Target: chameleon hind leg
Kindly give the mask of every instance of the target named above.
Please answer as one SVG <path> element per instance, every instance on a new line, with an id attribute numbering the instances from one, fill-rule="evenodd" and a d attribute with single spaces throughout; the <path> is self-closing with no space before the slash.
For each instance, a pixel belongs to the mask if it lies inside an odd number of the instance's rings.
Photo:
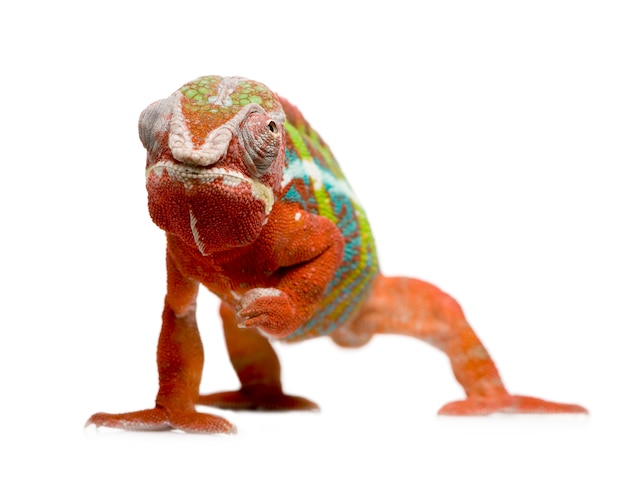
<path id="1" fill-rule="evenodd" d="M 442 351 L 448 356 L 455 376 L 467 395 L 466 399 L 445 404 L 438 412 L 443 415 L 483 415 L 494 413 L 587 413 L 582 406 L 557 403 L 526 396 L 511 395 L 505 388 L 495 364 L 476 334 L 468 323 L 459 304 L 450 296 L 431 284 L 415 279 L 403 277 L 387 277 L 380 274 L 375 281 L 371 296 L 357 317 L 334 332 L 332 339 L 341 346 L 356 347 L 365 344 L 375 333 L 407 335 L 423 340 Z"/>
<path id="2" fill-rule="evenodd" d="M 234 410 L 282 411 L 301 410 L 319 410 L 318 405 L 305 398 L 288 395 L 283 392 L 280 376 L 280 363 L 276 354 L 268 340 L 254 329 L 244 329 L 237 327 L 236 314 L 232 306 L 226 303 L 222 303 L 220 309 L 229 357 L 241 384 L 241 389 L 234 391 L 219 392 L 200 396 L 196 404 Z"/>

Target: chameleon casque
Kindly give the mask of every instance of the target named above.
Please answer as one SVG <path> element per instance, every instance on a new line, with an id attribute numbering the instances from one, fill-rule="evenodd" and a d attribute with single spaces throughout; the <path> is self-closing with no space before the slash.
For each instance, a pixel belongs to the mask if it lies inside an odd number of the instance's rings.
<path id="1" fill-rule="evenodd" d="M 455 376 L 468 398 L 446 404 L 438 413 L 446 415 L 483 415 L 497 412 L 516 413 L 587 413 L 583 407 L 508 394 L 495 365 L 454 299 L 426 281 L 403 277 L 387 277 L 379 272 L 374 240 L 364 212 L 327 145 L 293 105 L 273 93 L 264 84 L 238 77 L 204 76 L 187 83 L 168 98 L 150 104 L 139 117 L 139 136 L 147 152 L 146 177 L 149 212 L 154 222 L 167 233 L 167 289 L 157 352 L 159 387 L 154 408 L 121 414 L 96 413 L 86 424 L 135 430 L 178 430 L 203 433 L 234 433 L 235 427 L 219 416 L 196 411 L 196 404 L 235 410 L 317 410 L 315 402 L 283 393 L 278 359 L 270 340 L 298 341 L 326 335 L 343 347 L 360 347 L 375 334 L 402 334 L 424 340 L 448 355 Z M 199 392 L 204 356 L 196 321 L 196 297 L 201 283 L 221 299 L 220 310 L 228 353 L 241 384 L 240 390 L 203 395 Z"/>

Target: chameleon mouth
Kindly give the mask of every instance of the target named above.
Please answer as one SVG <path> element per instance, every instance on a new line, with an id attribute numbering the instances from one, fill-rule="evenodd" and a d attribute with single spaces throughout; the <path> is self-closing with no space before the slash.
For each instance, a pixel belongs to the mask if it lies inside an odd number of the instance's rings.
<path id="1" fill-rule="evenodd" d="M 255 179 L 247 177 L 238 171 L 226 168 L 218 167 L 209 168 L 183 164 L 169 160 L 160 161 L 146 169 L 146 181 L 148 181 L 152 172 L 160 179 L 165 171 L 171 179 L 181 182 L 186 189 L 190 189 L 197 185 L 202 185 L 209 184 L 221 178 L 221 185 L 229 188 L 236 189 L 243 183 L 248 184 L 254 198 L 261 200 L 265 205 L 265 215 L 269 214 L 274 204 L 274 195 L 271 189 Z"/>

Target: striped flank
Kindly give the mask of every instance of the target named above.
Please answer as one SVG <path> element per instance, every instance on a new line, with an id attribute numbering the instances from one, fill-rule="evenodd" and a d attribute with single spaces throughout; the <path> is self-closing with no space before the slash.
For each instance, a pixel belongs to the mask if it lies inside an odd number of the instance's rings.
<path id="1" fill-rule="evenodd" d="M 287 134 L 287 161 L 284 172 L 282 201 L 297 203 L 308 212 L 326 217 L 336 224 L 344 236 L 345 244 L 343 261 L 330 285 L 317 313 L 305 324 L 290 336 L 286 340 L 294 341 L 330 333 L 340 325 L 355 315 L 368 296 L 372 282 L 378 271 L 378 264 L 374 239 L 364 211 L 331 152 L 314 130 L 307 124 L 296 126 L 287 120 L 285 127 Z"/>

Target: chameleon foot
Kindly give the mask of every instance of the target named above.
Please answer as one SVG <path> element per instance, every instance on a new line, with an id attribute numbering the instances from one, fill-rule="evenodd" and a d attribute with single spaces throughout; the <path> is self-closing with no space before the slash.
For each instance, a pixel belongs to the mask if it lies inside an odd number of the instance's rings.
<path id="1" fill-rule="evenodd" d="M 175 429 L 191 433 L 206 433 L 215 434 L 219 433 L 232 434 L 236 433 L 236 428 L 226 420 L 218 416 L 190 411 L 172 413 L 161 407 L 126 413 L 116 414 L 98 413 L 89 418 L 85 426 L 91 425 L 122 429 L 132 431 L 162 431 Z"/>
<path id="2" fill-rule="evenodd" d="M 254 386 L 256 387 L 247 387 L 237 391 L 233 391 L 221 392 L 200 396 L 196 403 L 199 405 L 205 405 L 224 409 L 237 410 L 276 411 L 319 411 L 319 405 L 305 398 L 296 396 L 286 395 L 279 389 L 272 387 Z"/>
<path id="3" fill-rule="evenodd" d="M 438 412 L 439 415 L 462 416 L 469 416 L 486 415 L 494 413 L 518 413 L 541 414 L 574 413 L 589 413 L 584 407 L 573 404 L 565 404 L 547 401 L 540 399 L 531 397 L 515 395 L 504 395 L 506 396 L 488 397 L 475 397 L 464 400 L 451 402 L 443 406 Z"/>

